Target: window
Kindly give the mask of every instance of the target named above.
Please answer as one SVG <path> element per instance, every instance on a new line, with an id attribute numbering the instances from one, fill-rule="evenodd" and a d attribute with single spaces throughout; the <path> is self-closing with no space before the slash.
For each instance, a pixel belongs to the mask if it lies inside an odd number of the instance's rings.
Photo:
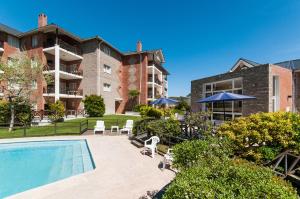
<path id="1" fill-rule="evenodd" d="M 272 99 L 272 111 L 274 112 L 279 111 L 279 77 L 277 76 L 273 76 L 273 84 Z"/>
<path id="2" fill-rule="evenodd" d="M 8 68 L 9 67 L 13 67 L 14 63 L 12 58 L 8 58 L 7 63 Z"/>
<path id="3" fill-rule="evenodd" d="M 104 64 L 104 72 L 110 74 L 111 74 L 111 67 L 107 65 Z"/>
<path id="4" fill-rule="evenodd" d="M 38 35 L 33 35 L 32 38 L 32 46 L 33 48 L 38 46 Z"/>
<path id="5" fill-rule="evenodd" d="M 10 35 L 8 35 L 8 43 L 11 47 L 12 46 L 16 48 L 19 48 L 19 40 L 17 38 Z"/>
<path id="6" fill-rule="evenodd" d="M 208 97 L 221 92 L 224 91 L 238 94 L 242 94 L 243 93 L 242 86 L 242 78 L 235 78 L 237 79 L 232 79 L 221 81 L 209 83 L 203 85 L 203 92 L 204 96 L 202 97 Z M 240 101 L 228 101 L 230 102 L 225 102 L 225 112 L 226 112 L 225 116 L 226 120 L 231 119 L 233 119 L 242 115 L 242 102 Z M 217 102 L 213 103 L 207 103 L 203 104 L 203 110 L 209 111 L 212 112 L 212 119 L 217 120 L 223 120 L 224 116 L 223 115 L 224 110 L 223 103 L 221 102 Z"/>
<path id="7" fill-rule="evenodd" d="M 32 89 L 37 89 L 37 81 L 36 80 L 32 80 Z"/>
<path id="8" fill-rule="evenodd" d="M 37 68 L 38 64 L 38 62 L 36 60 L 32 59 L 31 60 L 31 68 Z"/>
<path id="9" fill-rule="evenodd" d="M 105 46 L 103 48 L 103 52 L 108 55 L 110 56 L 111 54 L 111 49 L 109 47 Z"/>
<path id="10" fill-rule="evenodd" d="M 32 109 L 35 111 L 37 111 L 37 103 L 32 103 Z"/>
<path id="11" fill-rule="evenodd" d="M 107 83 L 104 83 L 103 87 L 104 85 L 103 89 L 104 91 L 109 92 L 111 91 L 111 85 Z"/>

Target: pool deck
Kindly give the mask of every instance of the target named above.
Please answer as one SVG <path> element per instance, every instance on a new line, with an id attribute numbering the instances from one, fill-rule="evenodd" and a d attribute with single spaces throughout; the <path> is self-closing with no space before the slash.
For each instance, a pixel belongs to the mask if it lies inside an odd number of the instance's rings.
<path id="1" fill-rule="evenodd" d="M 162 156 L 157 155 L 153 158 L 141 154 L 141 150 L 131 144 L 126 135 L 118 136 L 88 135 L 82 136 L 70 136 L 48 137 L 27 138 L 5 139 L 0 140 L 0 143 L 9 142 L 25 141 L 48 140 L 60 140 L 83 139 L 87 140 L 96 166 L 95 170 L 91 171 L 46 185 L 29 190 L 9 197 L 10 199 L 28 198 L 37 199 L 44 198 L 51 199 L 85 198 L 125 199 L 137 199 L 142 196 L 146 195 L 147 191 L 152 191 L 159 190 L 171 181 L 175 177 L 175 173 L 167 169 L 163 171 L 158 166 L 162 160 Z"/>

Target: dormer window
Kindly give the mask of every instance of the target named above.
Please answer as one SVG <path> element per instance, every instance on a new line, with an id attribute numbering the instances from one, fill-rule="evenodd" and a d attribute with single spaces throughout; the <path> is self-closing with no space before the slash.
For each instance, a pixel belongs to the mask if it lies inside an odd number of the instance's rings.
<path id="1" fill-rule="evenodd" d="M 105 64 L 104 65 L 104 72 L 110 74 L 111 74 L 111 67 Z"/>
<path id="2" fill-rule="evenodd" d="M 7 40 L 8 38 L 8 44 L 13 47 L 18 48 L 19 48 L 19 40 L 17 38 L 10 35 L 9 34 Z"/>
<path id="3" fill-rule="evenodd" d="M 38 46 L 38 35 L 33 35 L 32 38 L 32 47 L 34 48 Z"/>

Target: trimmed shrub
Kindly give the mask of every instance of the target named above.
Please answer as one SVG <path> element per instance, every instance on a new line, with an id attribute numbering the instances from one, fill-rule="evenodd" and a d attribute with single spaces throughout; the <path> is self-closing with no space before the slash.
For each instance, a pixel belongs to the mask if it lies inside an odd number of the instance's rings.
<path id="1" fill-rule="evenodd" d="M 165 119 L 153 120 L 147 123 L 147 131 L 151 133 L 152 135 L 156 135 L 161 138 L 169 136 L 176 136 L 180 135 L 181 132 L 180 125 L 179 121 L 175 120 L 171 119 Z"/>
<path id="2" fill-rule="evenodd" d="M 29 125 L 31 123 L 33 116 L 32 117 L 31 105 L 27 102 L 18 101 L 16 105 L 15 106 L 15 116 L 17 120 L 17 122 L 23 125 Z"/>
<path id="3" fill-rule="evenodd" d="M 140 112 L 142 107 L 147 106 L 149 105 L 141 104 L 137 104 L 139 105 L 135 105 L 133 109 L 133 111 L 138 112 Z"/>
<path id="4" fill-rule="evenodd" d="M 287 182 L 274 175 L 271 169 L 257 166 L 251 163 L 241 160 L 230 161 L 230 159 L 222 162 L 216 162 L 208 166 L 198 166 L 185 170 L 177 175 L 174 181 L 169 186 L 163 196 L 163 199 L 198 199 L 207 198 L 211 199 L 220 198 L 242 199 L 247 198 L 271 198 L 294 199 L 298 198 L 297 194 L 294 188 Z"/>
<path id="5" fill-rule="evenodd" d="M 59 121 L 64 117 L 65 113 L 65 108 L 63 104 L 64 103 L 58 100 L 54 103 L 50 104 L 49 109 L 50 107 L 50 114 L 49 116 L 50 120 L 55 122 Z"/>
<path id="6" fill-rule="evenodd" d="M 142 117 L 149 117 L 160 118 L 163 114 L 163 112 L 159 109 L 149 106 L 144 106 L 140 107 L 140 113 Z"/>
<path id="7" fill-rule="evenodd" d="M 208 137 L 204 140 L 198 140 L 186 141 L 176 145 L 173 147 L 174 159 L 174 166 L 180 170 L 183 170 L 197 165 L 208 166 L 212 164 L 216 161 L 220 161 L 227 160 L 230 155 L 232 154 L 230 142 L 225 139 L 220 139 L 213 137 Z"/>
<path id="8" fill-rule="evenodd" d="M 261 113 L 253 114 L 247 117 L 242 117 L 232 121 L 222 124 L 219 128 L 217 132 L 219 136 L 225 136 L 233 142 L 235 147 L 235 154 L 241 157 L 258 162 L 267 161 L 271 160 L 275 154 L 287 149 L 291 149 L 298 154 L 300 147 L 300 115 L 288 112 L 276 112 L 274 113 Z"/>
<path id="9" fill-rule="evenodd" d="M 103 117 L 103 116 L 105 112 L 105 108 L 104 99 L 100 96 L 95 95 L 91 95 L 89 96 L 85 96 L 85 99 L 83 101 L 85 109 L 86 110 L 89 117 Z"/>

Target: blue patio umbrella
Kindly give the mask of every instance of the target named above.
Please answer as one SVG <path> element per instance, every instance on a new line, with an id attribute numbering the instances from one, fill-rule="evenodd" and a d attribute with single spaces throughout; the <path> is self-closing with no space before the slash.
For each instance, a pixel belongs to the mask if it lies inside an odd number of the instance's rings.
<path id="1" fill-rule="evenodd" d="M 156 100 L 155 100 L 149 104 L 154 105 L 165 105 L 174 104 L 178 103 L 178 101 L 173 99 L 167 98 L 160 98 Z"/>
<path id="2" fill-rule="evenodd" d="M 209 97 L 198 100 L 197 103 L 202 103 L 219 102 L 223 102 L 224 118 L 224 122 L 225 120 L 225 101 L 240 101 L 247 100 L 256 99 L 256 97 L 243 95 L 231 93 L 226 92 L 223 92 L 210 96 Z"/>

